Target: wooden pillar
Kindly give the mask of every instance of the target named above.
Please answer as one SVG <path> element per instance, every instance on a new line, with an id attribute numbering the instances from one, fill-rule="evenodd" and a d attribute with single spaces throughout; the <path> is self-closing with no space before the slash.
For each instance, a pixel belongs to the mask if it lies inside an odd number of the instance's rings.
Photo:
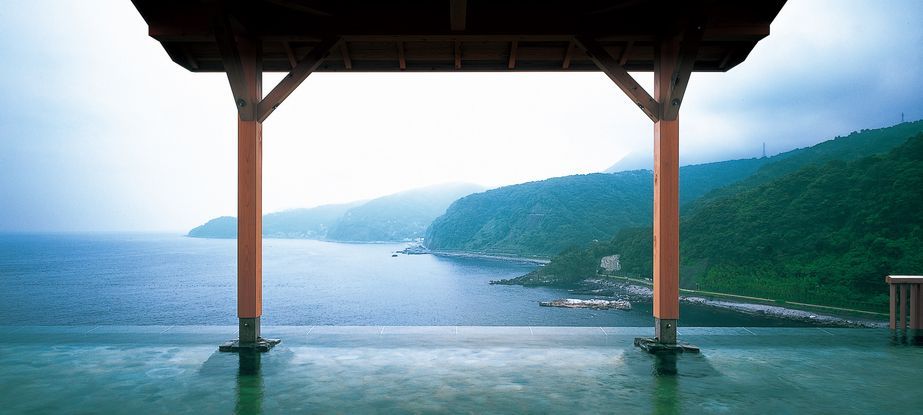
<path id="1" fill-rule="evenodd" d="M 244 97 L 236 97 L 239 108 L 238 127 L 238 292 L 239 339 L 241 344 L 256 343 L 260 335 L 260 320 L 262 309 L 262 123 L 257 120 L 257 108 L 262 96 L 262 67 L 259 42 L 239 39 L 237 43 L 242 67 Z"/>
<path id="2" fill-rule="evenodd" d="M 923 331 L 923 284 L 914 284 L 918 291 L 917 300 L 918 301 L 916 318 L 917 317 L 920 323 L 916 328 Z"/>
<path id="3" fill-rule="evenodd" d="M 919 292 L 920 284 L 909 284 L 910 294 L 910 311 L 909 315 L 910 321 L 910 329 L 917 330 L 921 328 L 919 314 L 920 316 L 920 297 Z"/>
<path id="4" fill-rule="evenodd" d="M 679 315 L 679 123 L 678 116 L 671 120 L 661 119 L 654 124 L 654 172 L 653 275 L 654 285 L 653 312 L 655 319 L 655 335 L 660 343 L 676 344 L 676 326 Z M 672 78 L 677 65 L 677 42 L 673 39 L 661 42 L 655 53 L 654 82 L 654 96 L 662 107 L 669 101 Z"/>
<path id="5" fill-rule="evenodd" d="M 896 314 L 897 288 L 894 283 L 889 283 L 889 326 L 891 330 L 896 330 Z"/>
<path id="6" fill-rule="evenodd" d="M 899 323 L 898 328 L 901 330 L 905 330 L 907 326 L 906 324 L 907 310 L 906 302 L 907 292 L 907 284 L 899 284 Z"/>

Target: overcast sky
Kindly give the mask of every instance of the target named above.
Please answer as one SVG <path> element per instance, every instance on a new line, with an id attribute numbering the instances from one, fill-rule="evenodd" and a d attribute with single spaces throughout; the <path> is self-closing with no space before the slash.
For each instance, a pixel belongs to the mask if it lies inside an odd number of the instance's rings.
<path id="1" fill-rule="evenodd" d="M 236 121 L 230 92 L 224 74 L 191 74 L 172 62 L 157 42 L 147 36 L 145 23 L 128 0 L 61 1 L 4 1 L 0 19 L 0 231 L 97 231 L 130 230 L 184 231 L 212 217 L 236 213 Z M 603 74 L 314 74 L 264 124 L 264 212 L 370 198 L 406 189 L 446 182 L 472 182 L 491 187 L 564 175 L 602 171 L 628 154 L 641 158 L 652 151 L 652 127 L 649 121 Z M 805 146 L 856 130 L 893 125 L 904 111 L 907 120 L 923 119 L 923 5 L 917 0 L 790 0 L 772 26 L 772 34 L 757 45 L 747 61 L 725 74 L 693 74 L 681 115 L 681 151 L 683 164 L 758 156 L 764 141 L 770 154 Z M 653 81 L 651 73 L 635 73 L 636 79 L 649 89 Z M 266 75 L 264 90 L 268 91 L 282 75 Z"/>

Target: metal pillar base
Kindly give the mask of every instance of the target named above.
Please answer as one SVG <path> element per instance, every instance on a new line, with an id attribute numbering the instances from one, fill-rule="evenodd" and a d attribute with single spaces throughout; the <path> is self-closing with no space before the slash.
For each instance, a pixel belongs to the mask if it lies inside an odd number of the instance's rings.
<path id="1" fill-rule="evenodd" d="M 697 353 L 701 350 L 696 346 L 677 342 L 677 319 L 665 319 L 655 318 L 655 338 L 635 338 L 634 345 L 650 353 L 656 354 L 661 353 L 683 353 L 688 352 Z"/>
<path id="2" fill-rule="evenodd" d="M 273 347 L 281 342 L 281 339 L 265 339 L 261 337 L 256 341 L 258 342 L 244 343 L 238 340 L 229 340 L 219 346 L 219 352 L 267 352 L 273 348 Z"/>
<path id="3" fill-rule="evenodd" d="M 239 318 L 239 339 L 240 343 L 256 343 L 260 337 L 260 317 L 254 318 Z"/>
<path id="4" fill-rule="evenodd" d="M 666 344 L 676 344 L 677 340 L 677 319 L 665 319 L 655 318 L 655 337 L 659 343 Z"/>
<path id="5" fill-rule="evenodd" d="M 260 336 L 260 317 L 253 318 L 239 318 L 239 339 L 235 340 L 230 340 L 219 346 L 219 351 L 224 352 L 238 352 L 242 350 L 250 351 L 267 352 L 273 347 L 281 342 L 281 339 L 265 339 Z"/>
<path id="6" fill-rule="evenodd" d="M 696 346 L 683 343 L 675 343 L 669 344 L 660 342 L 655 338 L 634 338 L 634 345 L 649 353 L 655 354 L 666 353 L 671 353 L 675 354 L 682 353 L 697 353 L 701 350 Z"/>

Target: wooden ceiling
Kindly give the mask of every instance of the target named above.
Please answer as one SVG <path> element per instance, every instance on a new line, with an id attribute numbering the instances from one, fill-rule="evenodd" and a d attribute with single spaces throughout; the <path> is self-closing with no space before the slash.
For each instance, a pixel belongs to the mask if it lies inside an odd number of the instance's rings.
<path id="1" fill-rule="evenodd" d="M 236 36 L 246 36 L 260 41 L 263 71 L 288 72 L 316 46 L 337 41 L 314 71 L 325 72 L 462 71 L 599 71 L 598 67 L 573 39 L 593 39 L 628 71 L 653 71 L 656 40 L 679 34 L 690 25 L 701 27 L 702 33 L 695 57 L 694 71 L 725 71 L 744 61 L 757 42 L 769 34 L 770 24 L 786 0 L 618 0 L 614 1 L 584 0 L 264 0 L 233 1 L 207 0 L 132 0 L 149 26 L 149 35 L 160 42 L 174 62 L 193 72 L 225 72 L 217 40 L 221 21 L 229 23 Z"/>

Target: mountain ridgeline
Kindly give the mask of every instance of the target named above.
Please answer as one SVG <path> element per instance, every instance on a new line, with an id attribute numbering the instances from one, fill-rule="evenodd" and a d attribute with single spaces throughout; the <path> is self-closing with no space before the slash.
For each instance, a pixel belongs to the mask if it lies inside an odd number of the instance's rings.
<path id="1" fill-rule="evenodd" d="M 503 187 L 468 196 L 453 203 L 444 215 L 435 220 L 427 231 L 424 242 L 431 250 L 478 252 L 524 256 L 547 256 L 552 255 L 573 244 L 611 236 L 618 228 L 645 223 L 652 213 L 650 199 L 652 179 L 648 171 L 633 171 L 616 175 L 594 174 L 562 177 Z"/>
<path id="2" fill-rule="evenodd" d="M 425 243 L 428 248 L 438 251 L 460 251 L 535 257 L 550 257 L 574 245 L 582 246 L 594 240 L 608 240 L 622 228 L 646 225 L 652 222 L 652 196 L 653 176 L 649 170 L 636 170 L 607 174 L 574 175 L 503 187 L 465 197 L 452 204 L 444 215 L 435 220 L 426 232 Z M 681 179 L 680 199 L 681 205 L 694 200 L 714 189 L 743 179 L 751 175 L 770 159 L 735 160 L 681 167 L 680 171 Z"/>
<path id="3" fill-rule="evenodd" d="M 879 311 L 886 310 L 887 288 L 883 281 L 884 275 L 905 273 L 918 274 L 923 270 L 923 187 L 923 121 L 876 130 L 866 130 L 778 156 L 747 178 L 714 191 L 684 206 L 681 219 L 681 283 L 683 287 L 776 299 Z M 524 284 L 568 285 L 597 274 L 600 257 L 619 254 L 622 268 L 617 274 L 646 278 L 652 275 L 652 230 L 648 226 L 622 229 L 611 239 L 565 250 L 547 266 L 519 279 Z"/>
<path id="4" fill-rule="evenodd" d="M 444 212 L 449 204 L 463 196 L 483 190 L 480 186 L 470 184 L 446 184 L 411 190 L 390 195 L 367 201 L 344 204 L 324 205 L 312 208 L 295 209 L 267 214 L 263 216 L 263 236 L 277 238 L 297 238 L 352 242 L 404 241 L 421 237 L 429 223 Z M 189 232 L 187 236 L 206 238 L 237 238 L 237 218 L 226 216 L 213 219 Z"/>
<path id="5" fill-rule="evenodd" d="M 430 187 L 403 192 L 374 199 L 346 211 L 335 223 L 326 236 L 326 239 L 338 241 L 395 241 L 413 239 L 422 237 L 427 227 L 436 218 L 444 213 L 449 205 L 461 197 L 484 190 L 481 186 L 470 184 L 451 184 Z"/>

